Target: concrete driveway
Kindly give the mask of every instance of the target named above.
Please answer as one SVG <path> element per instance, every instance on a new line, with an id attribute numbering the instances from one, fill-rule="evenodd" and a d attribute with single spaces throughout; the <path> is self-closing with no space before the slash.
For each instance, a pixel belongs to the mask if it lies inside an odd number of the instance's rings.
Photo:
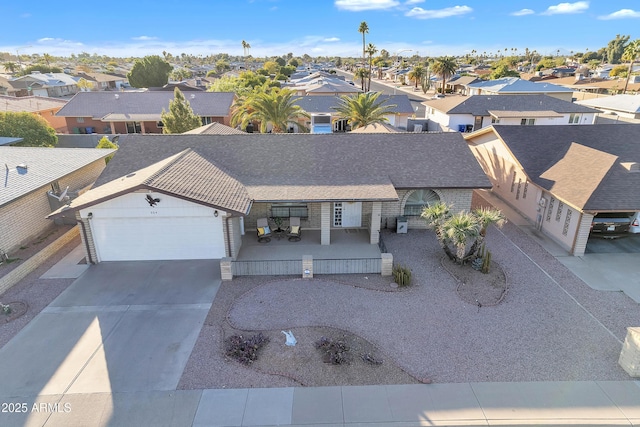
<path id="1" fill-rule="evenodd" d="M 175 390 L 220 283 L 219 264 L 214 261 L 126 262 L 104 263 L 91 267 L 8 343 L 0 351 L 0 396 L 5 397 L 60 395 L 78 393 L 152 391 Z"/>

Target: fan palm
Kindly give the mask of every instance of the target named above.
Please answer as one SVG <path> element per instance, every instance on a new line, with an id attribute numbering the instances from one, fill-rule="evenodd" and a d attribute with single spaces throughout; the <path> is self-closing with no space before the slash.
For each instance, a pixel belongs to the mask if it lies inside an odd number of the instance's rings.
<path id="1" fill-rule="evenodd" d="M 362 38 L 363 48 L 362 54 L 363 62 L 365 61 L 365 34 L 369 32 L 369 28 L 367 23 L 365 22 L 367 21 L 362 21 L 359 26 L 358 32 L 362 34 Z"/>
<path id="2" fill-rule="evenodd" d="M 369 65 L 368 78 L 368 82 L 367 91 L 370 91 L 371 82 L 372 74 L 372 60 L 373 56 L 377 51 L 377 49 L 375 45 L 371 43 L 369 43 L 366 48 L 366 52 L 369 56 Z"/>
<path id="3" fill-rule="evenodd" d="M 408 78 L 413 81 L 415 82 L 415 86 L 416 90 L 418 88 L 418 84 L 422 79 L 425 75 L 425 70 L 423 66 L 418 65 L 413 68 L 408 74 Z"/>
<path id="4" fill-rule="evenodd" d="M 632 71 L 634 62 L 640 55 L 640 39 L 637 39 L 629 43 L 625 49 L 623 54 L 622 59 L 630 61 L 629 68 L 627 74 L 623 94 L 626 93 L 629 81 Z"/>
<path id="5" fill-rule="evenodd" d="M 457 65 L 453 57 L 441 57 L 436 59 L 432 66 L 432 69 L 434 73 L 442 78 L 442 93 L 444 96 L 445 92 L 446 79 L 452 76 L 456 72 Z"/>
<path id="6" fill-rule="evenodd" d="M 386 115 L 394 114 L 394 109 L 397 105 L 390 105 L 386 104 L 386 100 L 378 100 L 380 92 L 369 92 L 351 96 L 341 95 L 339 106 L 334 108 L 338 113 L 339 118 L 348 120 L 352 129 L 356 129 L 362 127 L 372 124 L 380 124 L 388 122 Z"/>
<path id="7" fill-rule="evenodd" d="M 258 90 L 238 99 L 234 104 L 232 116 L 232 126 L 240 125 L 242 128 L 255 121 L 260 123 L 260 133 L 266 133 L 270 124 L 272 133 L 284 133 L 288 129 L 290 125 L 297 125 L 302 131 L 307 131 L 306 127 L 298 122 L 298 119 L 305 118 L 309 118 L 309 114 L 304 111 L 296 102 L 299 98 L 294 98 L 294 92 L 287 89 L 272 88 L 267 91 Z"/>

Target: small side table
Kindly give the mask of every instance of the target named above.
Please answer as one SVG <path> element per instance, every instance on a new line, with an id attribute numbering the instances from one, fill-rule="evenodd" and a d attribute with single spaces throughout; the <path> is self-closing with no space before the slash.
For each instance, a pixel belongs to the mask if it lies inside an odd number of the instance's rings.
<path id="1" fill-rule="evenodd" d="M 282 229 L 276 229 L 272 230 L 272 237 L 278 240 L 280 240 L 286 237 L 286 230 Z"/>

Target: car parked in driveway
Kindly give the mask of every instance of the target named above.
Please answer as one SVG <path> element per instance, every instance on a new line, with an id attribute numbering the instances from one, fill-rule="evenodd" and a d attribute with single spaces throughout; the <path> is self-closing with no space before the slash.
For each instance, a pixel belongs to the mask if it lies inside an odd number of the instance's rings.
<path id="1" fill-rule="evenodd" d="M 630 219 L 631 221 L 629 232 L 634 233 L 640 233 L 640 212 L 634 212 Z"/>
<path id="2" fill-rule="evenodd" d="M 634 214 L 630 212 L 608 212 L 606 213 L 600 213 L 594 216 L 591 226 L 591 231 L 592 235 L 600 235 L 604 237 L 612 237 L 624 235 L 629 232 L 632 221 L 631 216 Z"/>

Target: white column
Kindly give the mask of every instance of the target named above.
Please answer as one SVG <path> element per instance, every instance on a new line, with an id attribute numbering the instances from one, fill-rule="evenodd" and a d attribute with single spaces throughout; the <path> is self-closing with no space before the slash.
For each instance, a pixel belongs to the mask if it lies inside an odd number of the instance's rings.
<path id="1" fill-rule="evenodd" d="M 380 229 L 381 217 L 381 201 L 374 201 L 372 204 L 371 218 L 370 225 L 370 244 L 378 244 L 379 242 Z"/>
<path id="2" fill-rule="evenodd" d="M 321 245 L 330 245 L 330 238 L 331 216 L 331 203 L 327 202 L 323 202 L 321 205 Z"/>

